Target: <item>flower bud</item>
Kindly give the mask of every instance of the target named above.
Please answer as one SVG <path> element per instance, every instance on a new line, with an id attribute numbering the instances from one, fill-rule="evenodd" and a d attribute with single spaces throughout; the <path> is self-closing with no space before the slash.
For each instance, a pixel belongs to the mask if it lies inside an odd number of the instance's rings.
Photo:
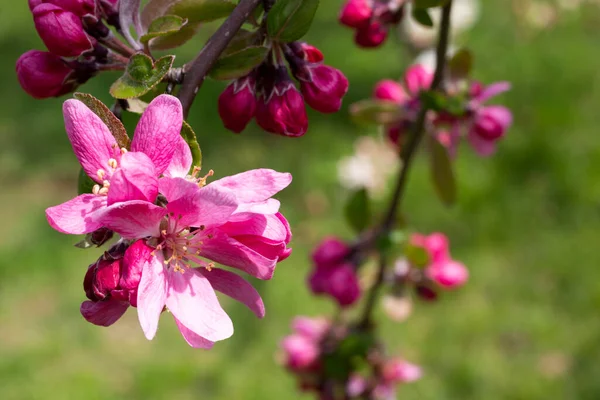
<path id="1" fill-rule="evenodd" d="M 303 97 L 294 85 L 284 67 L 280 67 L 275 69 L 271 68 L 265 71 L 260 72 L 261 78 L 274 81 L 262 84 L 263 89 L 257 105 L 256 116 L 256 120 L 259 126 L 269 132 L 283 135 L 296 137 L 303 136 L 306 132 L 308 128 L 308 120 Z"/>
<path id="2" fill-rule="evenodd" d="M 77 86 L 73 83 L 65 83 L 67 79 L 74 71 L 65 64 L 61 58 L 51 53 L 34 50 L 30 50 L 22 55 L 18 60 L 16 64 L 17 77 L 22 88 L 31 96 L 39 99 L 51 97 L 56 97 L 69 92 Z"/>
<path id="3" fill-rule="evenodd" d="M 401 104 L 409 100 L 409 98 L 404 89 L 398 82 L 391 80 L 383 80 L 378 82 L 374 89 L 373 97 L 379 100 L 390 101 L 396 103 Z"/>
<path id="4" fill-rule="evenodd" d="M 412 234 L 411 239 L 411 244 L 422 247 L 426 250 L 430 258 L 431 263 L 441 262 L 450 259 L 449 246 L 448 238 L 443 233 L 433 233 L 429 235 Z"/>
<path id="5" fill-rule="evenodd" d="M 301 89 L 304 99 L 309 106 L 318 111 L 324 113 L 333 113 L 338 111 L 341 107 L 343 98 L 348 90 L 348 81 L 342 72 L 337 69 L 321 64 L 310 64 L 306 67 L 309 71 L 310 81 L 301 81 Z"/>
<path id="6" fill-rule="evenodd" d="M 339 18 L 340 23 L 349 27 L 356 28 L 367 25 L 373 14 L 372 0 L 348 0 L 343 7 L 340 13 Z"/>
<path id="7" fill-rule="evenodd" d="M 426 274 L 432 281 L 445 288 L 451 289 L 464 285 L 468 279 L 469 275 L 467 268 L 462 263 L 451 260 L 445 260 L 447 261 L 438 262 L 431 265 L 426 269 Z"/>
<path id="8" fill-rule="evenodd" d="M 486 107 L 482 107 L 476 115 L 473 127 L 473 132 L 477 135 L 488 140 L 496 140 L 503 136 L 512 123 L 512 113 L 507 108 L 500 106 L 488 106 Z"/>
<path id="9" fill-rule="evenodd" d="M 96 15 L 96 4 L 94 0 L 29 0 L 29 7 L 32 12 L 35 7 L 41 4 L 51 4 L 70 12 L 73 13 L 79 17 L 82 17 L 86 15 Z"/>
<path id="10" fill-rule="evenodd" d="M 383 368 L 382 375 L 384 382 L 389 383 L 406 383 L 415 381 L 421 378 L 422 374 L 422 369 L 418 366 L 399 359 L 394 359 L 386 362 Z"/>
<path id="11" fill-rule="evenodd" d="M 289 46 L 292 50 L 295 56 L 300 58 L 308 62 L 313 63 L 317 63 L 323 61 L 324 57 L 321 51 L 317 48 L 311 45 L 304 42 L 294 42 L 289 44 Z"/>
<path id="12" fill-rule="evenodd" d="M 281 346 L 285 353 L 285 363 L 287 367 L 295 371 L 301 371 L 308 370 L 315 366 L 319 359 L 320 351 L 317 343 L 307 337 L 299 335 L 291 335 L 283 339 Z"/>
<path id="13" fill-rule="evenodd" d="M 295 332 L 300 335 L 311 339 L 315 341 L 318 341 L 326 334 L 330 327 L 330 323 L 327 319 L 323 318 L 315 318 L 303 317 L 299 316 L 294 318 L 292 322 L 292 327 Z"/>
<path id="14" fill-rule="evenodd" d="M 345 257 L 349 254 L 350 249 L 346 243 L 335 237 L 327 237 L 320 243 L 313 253 L 312 257 L 314 264 L 318 267 L 324 267 L 331 266 L 343 263 Z"/>
<path id="15" fill-rule="evenodd" d="M 309 285 L 314 294 L 326 294 L 335 299 L 341 307 L 346 307 L 352 305 L 360 298 L 361 292 L 358 279 L 354 267 L 350 264 L 342 264 L 338 265 L 325 267 L 317 267 L 309 278 Z"/>
<path id="16" fill-rule="evenodd" d="M 355 43 L 359 46 L 366 48 L 372 48 L 380 46 L 386 39 L 388 34 L 388 31 L 384 24 L 377 21 L 372 21 L 371 23 L 365 26 L 358 28 L 355 34 Z"/>
<path id="17" fill-rule="evenodd" d="M 256 111 L 257 103 L 254 90 L 255 80 L 250 75 L 234 81 L 230 84 L 220 96 L 218 100 L 218 108 L 219 114 L 223 123 L 226 128 L 236 133 L 242 132 L 255 115 Z"/>
<path id="18" fill-rule="evenodd" d="M 37 32 L 50 52 L 61 57 L 78 57 L 83 53 L 93 49 L 93 44 L 83 28 L 81 20 L 78 16 L 55 5 L 43 3 L 35 7 L 33 11 L 34 21 Z"/>
<path id="19" fill-rule="evenodd" d="M 417 64 L 408 68 L 405 74 L 404 78 L 404 82 L 407 89 L 409 93 L 413 96 L 417 96 L 421 91 L 429 89 L 433 80 L 433 74 L 421 65 Z"/>

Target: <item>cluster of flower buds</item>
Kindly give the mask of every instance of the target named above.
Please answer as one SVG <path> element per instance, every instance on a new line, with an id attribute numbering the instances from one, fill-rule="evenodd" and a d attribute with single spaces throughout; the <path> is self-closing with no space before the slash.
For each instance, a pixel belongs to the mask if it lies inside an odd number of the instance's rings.
<path id="1" fill-rule="evenodd" d="M 323 63 L 323 54 L 315 47 L 300 41 L 286 44 L 275 44 L 271 53 L 263 63 L 247 75 L 232 82 L 219 97 L 218 106 L 220 116 L 226 128 L 237 133 L 242 132 L 254 117 L 259 126 L 269 132 L 282 135 L 296 137 L 304 135 L 309 127 L 305 104 L 322 113 L 335 113 L 341 108 L 342 100 L 348 89 L 348 81 L 342 72 Z M 289 70 L 300 85 L 300 91 L 288 72 Z M 283 57 L 288 62 L 286 67 Z"/>
<path id="2" fill-rule="evenodd" d="M 16 69 L 20 84 L 27 93 L 36 98 L 56 97 L 72 91 L 97 73 L 99 66 L 114 62 L 113 55 L 102 43 L 106 43 L 111 37 L 112 33 L 102 20 L 114 24 L 118 24 L 118 0 L 28 0 L 37 32 L 49 51 L 29 50 L 17 60 Z"/>
<path id="3" fill-rule="evenodd" d="M 281 340 L 281 362 L 297 379 L 299 388 L 304 391 L 315 393 L 320 400 L 387 399 L 393 398 L 397 384 L 416 381 L 422 375 L 420 367 L 397 358 L 387 358 L 378 344 L 369 335 L 349 328 L 343 325 L 335 325 L 323 318 L 296 317 L 292 323 L 293 333 Z"/>
<path id="4" fill-rule="evenodd" d="M 352 305 L 361 297 L 361 291 L 355 265 L 348 259 L 351 254 L 351 248 L 344 242 L 334 237 L 330 237 L 324 239 L 317 247 L 313 253 L 312 257 L 314 268 L 308 279 L 308 283 L 311 290 L 314 294 L 321 295 L 326 295 L 332 298 L 342 307 L 347 307 Z"/>
<path id="5" fill-rule="evenodd" d="M 454 155 L 457 147 L 464 135 L 478 154 L 485 156 L 492 154 L 495 149 L 496 142 L 502 138 L 512 124 L 512 114 L 506 107 L 484 105 L 490 98 L 510 89 L 510 84 L 506 82 L 498 82 L 485 87 L 479 82 L 462 81 L 456 82 L 451 81 L 447 84 L 446 93 L 455 105 L 451 111 L 443 110 L 437 112 L 429 111 L 426 128 Z M 404 84 L 391 80 L 383 80 L 375 86 L 373 97 L 379 101 L 395 103 L 398 107 L 397 115 L 392 123 L 388 123 L 385 127 L 386 135 L 394 145 L 401 146 L 411 129 L 421 106 L 420 94 L 429 88 L 433 78 L 433 74 L 421 65 L 417 64 L 408 68 L 403 79 Z"/>
<path id="6" fill-rule="evenodd" d="M 400 287 L 414 286 L 419 297 L 428 300 L 436 300 L 439 288 L 448 290 L 457 288 L 465 284 L 469 276 L 467 268 L 461 263 L 451 258 L 448 239 L 443 233 L 433 233 L 429 235 L 413 234 L 408 245 L 409 253 L 417 253 L 416 256 L 404 258 L 397 261 L 391 278 L 394 284 Z M 420 249 L 422 252 L 414 252 L 413 249 Z"/>
<path id="7" fill-rule="evenodd" d="M 347 0 L 342 9 L 339 16 L 340 23 L 356 30 L 354 38 L 356 44 L 361 47 L 370 48 L 377 47 L 384 43 L 388 36 L 390 27 L 397 26 L 401 21 L 404 14 L 405 0 Z"/>
<path id="8" fill-rule="evenodd" d="M 88 300 L 81 305 L 81 314 L 91 323 L 107 327 L 117 321 L 130 306 L 136 307 L 140 323 L 146 337 L 151 340 L 156 332 L 160 315 L 167 308 L 173 316 L 185 340 L 193 347 L 210 348 L 215 342 L 231 336 L 233 332 L 232 322 L 220 305 L 215 290 L 244 304 L 259 317 L 264 317 L 264 305 L 260 296 L 250 283 L 236 273 L 216 267 L 215 263 L 241 270 L 259 279 L 271 279 L 277 263 L 289 257 L 291 234 L 289 223 L 279 211 L 279 203 L 271 197 L 289 185 L 292 175 L 264 169 L 249 171 L 207 183 L 212 171 L 204 177 L 198 176 L 199 168 L 192 168 L 193 160 L 190 148 L 180 134 L 183 122 L 182 106 L 178 99 L 169 95 L 161 95 L 154 99 L 142 114 L 131 143 L 118 142 L 104 123 L 91 109 L 78 100 L 67 100 L 63 107 L 66 130 L 74 151 L 88 177 L 96 183 L 90 193 L 84 193 L 64 203 L 46 210 L 47 221 L 57 231 L 70 234 L 87 234 L 90 243 L 100 245 L 115 234 L 120 236 L 119 241 L 89 268 L 84 280 L 84 287 Z"/>

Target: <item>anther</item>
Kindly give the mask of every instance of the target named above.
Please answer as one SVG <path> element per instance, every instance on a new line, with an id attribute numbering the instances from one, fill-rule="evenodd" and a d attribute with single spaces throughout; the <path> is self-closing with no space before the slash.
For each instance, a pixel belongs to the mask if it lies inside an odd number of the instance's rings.
<path id="1" fill-rule="evenodd" d="M 120 149 L 121 154 L 125 154 L 129 151 L 127 149 L 123 147 L 123 148 Z"/>
<path id="2" fill-rule="evenodd" d="M 92 189 L 92 193 L 96 195 L 98 195 L 100 190 L 100 186 L 98 185 L 94 185 Z"/>
<path id="3" fill-rule="evenodd" d="M 97 176 L 99 179 L 100 180 L 104 180 L 104 178 L 106 175 L 106 171 L 102 169 L 99 169 L 97 172 Z"/>
<path id="4" fill-rule="evenodd" d="M 112 158 L 111 157 L 108 161 L 108 164 L 111 168 L 116 169 L 118 165 L 117 160 L 116 160 Z"/>

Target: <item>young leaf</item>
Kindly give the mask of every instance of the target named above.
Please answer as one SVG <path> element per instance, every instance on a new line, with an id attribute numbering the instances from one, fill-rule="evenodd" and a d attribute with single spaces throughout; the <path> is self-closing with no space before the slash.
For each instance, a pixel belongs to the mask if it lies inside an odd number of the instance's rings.
<path id="1" fill-rule="evenodd" d="M 238 78 L 248 74 L 253 69 L 263 62 L 269 52 L 269 48 L 262 46 L 252 46 L 235 53 L 223 57 L 216 61 L 209 74 L 211 78 L 219 80 L 229 80 Z"/>
<path id="2" fill-rule="evenodd" d="M 192 155 L 193 160 L 192 165 L 190 172 L 195 167 L 201 168 L 202 164 L 202 155 L 200 147 L 195 133 L 189 124 L 184 120 L 181 131 L 181 135 L 184 139 L 190 148 Z"/>
<path id="3" fill-rule="evenodd" d="M 447 0 L 414 0 L 414 4 L 415 8 L 420 9 L 439 7 L 443 6 L 449 1 Z"/>
<path id="4" fill-rule="evenodd" d="M 73 94 L 76 99 L 82 102 L 99 117 L 106 124 L 120 148 L 124 148 L 128 149 L 130 145 L 130 140 L 124 127 L 120 120 L 112 113 L 108 107 L 104 105 L 101 101 L 89 94 L 77 92 Z"/>
<path id="5" fill-rule="evenodd" d="M 366 189 L 363 188 L 353 193 L 345 205 L 345 217 L 350 226 L 358 232 L 361 232 L 368 227 L 371 221 L 371 214 L 369 198 Z"/>
<path id="6" fill-rule="evenodd" d="M 414 8 L 412 12 L 412 16 L 417 22 L 426 27 L 430 28 L 434 26 L 434 23 L 427 9 L 415 8 Z"/>
<path id="7" fill-rule="evenodd" d="M 319 5 L 319 0 L 278 0 L 268 13 L 267 22 L 267 31 L 269 36 L 275 40 L 282 42 L 292 42 L 301 38 L 308 32 L 317 9 Z"/>
<path id="8" fill-rule="evenodd" d="M 404 248 L 404 254 L 407 260 L 414 266 L 422 268 L 427 266 L 431 262 L 430 257 L 427 251 L 423 247 L 410 244 L 406 244 Z"/>
<path id="9" fill-rule="evenodd" d="M 143 35 L 140 39 L 142 43 L 146 43 L 152 39 L 158 37 L 162 37 L 169 36 L 180 31 L 187 23 L 187 19 L 174 15 L 165 15 L 167 16 L 160 17 L 152 22 L 148 28 L 147 33 Z"/>
<path id="10" fill-rule="evenodd" d="M 231 41 L 222 54 L 222 57 L 236 53 L 237 53 L 249 47 L 259 45 L 261 40 L 261 35 L 259 31 L 251 31 L 244 29 L 240 29 L 234 36 Z"/>
<path id="11" fill-rule="evenodd" d="M 456 201 L 456 184 L 451 162 L 446 148 L 434 137 L 430 136 L 429 141 L 431 177 L 437 194 L 441 201 L 446 205 L 450 206 Z"/>
<path id="12" fill-rule="evenodd" d="M 159 17 L 170 14 L 179 16 L 188 19 L 190 23 L 199 22 L 210 22 L 227 16 L 232 12 L 236 5 L 234 1 L 230 0 L 150 0 L 144 9 L 141 18 L 144 26 L 149 26 L 152 21 Z"/>
<path id="13" fill-rule="evenodd" d="M 456 79 L 464 79 L 468 77 L 472 68 L 473 62 L 473 57 L 471 52 L 467 49 L 462 49 L 457 52 L 454 55 L 448 62 L 448 67 L 451 78 Z"/>
<path id="14" fill-rule="evenodd" d="M 184 26 L 178 31 L 173 33 L 166 36 L 160 36 L 155 38 L 150 41 L 150 48 L 154 50 L 167 50 L 172 49 L 178 47 L 182 45 L 195 36 L 199 29 L 202 24 L 197 22 L 193 23 L 188 23 Z"/>
<path id="15" fill-rule="evenodd" d="M 156 86 L 164 77 L 169 71 L 176 57 L 171 55 L 160 58 L 154 64 L 151 58 L 144 54 L 138 53 L 131 57 L 129 63 L 123 76 L 113 83 L 110 89 L 111 96 L 120 99 L 126 99 L 138 97 L 146 93 Z"/>
<path id="16" fill-rule="evenodd" d="M 402 110 L 398 105 L 392 102 L 378 100 L 366 99 L 355 103 L 350 106 L 350 111 L 351 117 L 356 123 L 365 125 L 380 124 L 388 124 L 399 120 L 402 116 Z"/>

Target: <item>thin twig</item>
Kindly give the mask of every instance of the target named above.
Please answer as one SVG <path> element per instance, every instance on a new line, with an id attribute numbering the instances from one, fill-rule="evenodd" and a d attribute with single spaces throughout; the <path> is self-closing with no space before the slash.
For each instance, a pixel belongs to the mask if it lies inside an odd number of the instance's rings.
<path id="1" fill-rule="evenodd" d="M 182 104 L 184 116 L 186 118 L 197 93 L 211 67 L 225 49 L 235 35 L 254 10 L 261 2 L 261 0 L 241 0 L 227 19 L 210 38 L 205 46 L 191 63 L 187 64 L 181 89 L 178 96 Z"/>
<path id="2" fill-rule="evenodd" d="M 428 109 L 425 105 L 422 105 L 415 122 L 411 133 L 406 144 L 402 147 L 400 156 L 401 162 L 400 170 L 390 206 L 378 232 L 378 238 L 387 235 L 394 227 L 397 214 L 403 199 L 411 165 L 425 132 L 425 126 Z M 440 89 L 443 80 L 446 63 L 446 56 L 448 48 L 450 28 L 450 19 L 452 0 L 451 0 L 442 8 L 442 17 L 436 53 L 436 68 L 430 90 L 434 91 Z M 383 283 L 387 264 L 385 256 L 381 253 L 377 280 L 369 292 L 363 313 L 358 326 L 365 329 L 371 326 L 371 316 L 375 305 L 379 290 Z"/>

